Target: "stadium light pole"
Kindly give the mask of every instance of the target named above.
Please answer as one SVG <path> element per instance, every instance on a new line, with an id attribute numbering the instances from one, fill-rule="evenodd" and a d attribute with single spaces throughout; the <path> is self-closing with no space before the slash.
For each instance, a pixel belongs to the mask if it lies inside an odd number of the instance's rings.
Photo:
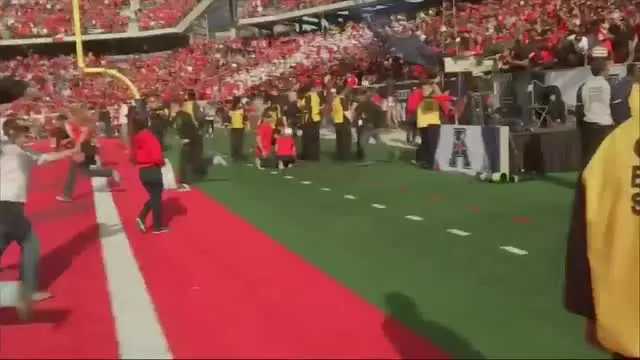
<path id="1" fill-rule="evenodd" d="M 119 80 L 126 84 L 130 90 L 135 100 L 140 100 L 140 94 L 136 86 L 126 77 L 116 70 L 103 68 L 86 68 L 84 60 L 84 53 L 82 41 L 82 30 L 79 0 L 72 0 L 74 33 L 77 63 L 83 74 L 97 74 L 105 76 L 110 76 Z"/>

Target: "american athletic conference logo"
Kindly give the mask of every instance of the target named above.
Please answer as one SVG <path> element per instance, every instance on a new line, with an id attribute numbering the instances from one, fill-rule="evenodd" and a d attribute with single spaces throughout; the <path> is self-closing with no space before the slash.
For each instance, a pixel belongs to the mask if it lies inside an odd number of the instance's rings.
<path id="1" fill-rule="evenodd" d="M 449 159 L 449 166 L 452 168 L 458 168 L 458 159 L 462 159 L 462 169 L 471 169 L 471 164 L 466 138 L 467 129 L 463 128 L 453 128 L 453 139 L 452 146 L 451 155 Z"/>

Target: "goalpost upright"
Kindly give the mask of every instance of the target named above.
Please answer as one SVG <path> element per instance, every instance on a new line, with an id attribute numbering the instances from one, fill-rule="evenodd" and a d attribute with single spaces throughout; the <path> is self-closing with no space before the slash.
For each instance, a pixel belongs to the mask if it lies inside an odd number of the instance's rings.
<path id="1" fill-rule="evenodd" d="M 82 29 L 80 9 L 80 0 L 72 0 L 74 33 L 77 63 L 80 70 L 83 74 L 96 74 L 115 78 L 125 83 L 130 90 L 135 100 L 140 100 L 140 94 L 136 86 L 125 76 L 116 70 L 104 68 L 89 68 L 85 66 L 84 57 L 84 53 L 82 39 L 83 34 Z"/>

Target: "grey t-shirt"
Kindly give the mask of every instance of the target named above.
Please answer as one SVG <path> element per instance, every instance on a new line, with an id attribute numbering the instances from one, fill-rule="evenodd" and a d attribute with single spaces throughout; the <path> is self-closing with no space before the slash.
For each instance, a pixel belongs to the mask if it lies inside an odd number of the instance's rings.
<path id="1" fill-rule="evenodd" d="M 54 160 L 50 154 L 34 154 L 26 151 L 17 145 L 9 143 L 3 143 L 0 146 L 0 201 L 26 202 L 27 194 L 31 171 L 33 166 L 45 163 Z"/>

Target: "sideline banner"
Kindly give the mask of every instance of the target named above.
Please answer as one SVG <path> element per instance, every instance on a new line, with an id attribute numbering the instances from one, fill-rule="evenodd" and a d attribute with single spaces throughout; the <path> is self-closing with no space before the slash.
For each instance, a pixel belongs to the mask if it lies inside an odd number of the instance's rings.
<path id="1" fill-rule="evenodd" d="M 485 126 L 441 125 L 435 157 L 435 163 L 438 169 L 442 171 L 457 172 L 472 175 L 483 173 L 509 172 L 509 127 Z"/>

